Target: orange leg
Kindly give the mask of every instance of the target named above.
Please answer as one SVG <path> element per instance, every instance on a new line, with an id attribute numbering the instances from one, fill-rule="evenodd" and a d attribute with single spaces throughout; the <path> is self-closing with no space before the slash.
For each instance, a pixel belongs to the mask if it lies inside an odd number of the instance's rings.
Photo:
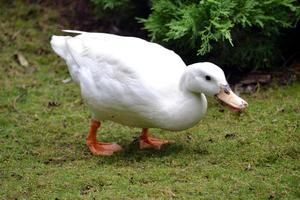
<path id="1" fill-rule="evenodd" d="M 119 145 L 115 143 L 98 142 L 96 139 L 96 137 L 97 131 L 101 124 L 100 121 L 92 120 L 90 128 L 89 134 L 86 140 L 87 145 L 92 153 L 92 154 L 97 155 L 107 156 L 111 155 L 115 152 L 122 150 L 122 147 Z"/>
<path id="2" fill-rule="evenodd" d="M 143 128 L 142 131 L 139 142 L 140 149 L 150 148 L 159 149 L 161 148 L 161 145 L 170 143 L 170 142 L 166 140 L 162 140 L 154 138 L 149 136 L 148 129 L 149 128 Z"/>

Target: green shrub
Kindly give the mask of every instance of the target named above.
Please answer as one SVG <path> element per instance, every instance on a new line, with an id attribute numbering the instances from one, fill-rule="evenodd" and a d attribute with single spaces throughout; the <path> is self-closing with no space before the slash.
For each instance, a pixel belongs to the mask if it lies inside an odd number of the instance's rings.
<path id="1" fill-rule="evenodd" d="M 179 52 L 181 52 L 185 55 L 197 52 L 198 55 L 202 56 L 210 53 L 210 57 L 215 57 L 220 64 L 227 65 L 231 65 L 241 67 L 257 67 L 261 68 L 270 66 L 280 58 L 280 53 L 278 40 L 282 29 L 294 27 L 300 18 L 299 11 L 299 3 L 293 0 L 222 0 L 218 1 L 214 0 L 192 1 L 179 0 L 175 1 L 165 0 L 152 0 L 152 12 L 148 19 L 141 20 L 144 24 L 146 29 L 150 32 L 151 39 L 173 47 Z"/>
<path id="2" fill-rule="evenodd" d="M 175 50 L 176 52 L 189 59 L 188 62 L 199 60 L 212 59 L 216 62 L 224 65 L 245 68 L 262 68 L 269 67 L 279 61 L 281 53 L 279 46 L 280 39 L 283 29 L 294 28 L 300 18 L 300 3 L 296 0 L 204 0 L 200 1 L 192 0 L 151 0 L 151 12 L 149 16 L 145 18 L 138 18 L 148 32 L 151 40 L 162 44 Z M 135 3 L 127 0 L 122 1 L 110 0 L 91 0 L 102 6 L 102 8 L 117 9 L 123 8 Z M 133 15 L 137 17 L 141 15 Z"/>

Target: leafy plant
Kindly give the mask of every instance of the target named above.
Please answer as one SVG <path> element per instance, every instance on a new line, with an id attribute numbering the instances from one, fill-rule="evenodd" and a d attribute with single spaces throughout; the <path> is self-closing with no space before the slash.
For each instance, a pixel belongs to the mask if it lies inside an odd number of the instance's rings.
<path id="1" fill-rule="evenodd" d="M 242 67 L 270 67 L 280 56 L 281 52 L 278 47 L 281 34 L 284 29 L 295 27 L 300 18 L 300 3 L 295 0 L 205 0 L 198 1 L 193 0 L 151 0 L 151 12 L 149 16 L 145 18 L 137 18 L 148 32 L 151 40 L 162 44 L 173 49 L 190 60 L 197 60 L 213 58 L 217 62 L 227 65 L 232 65 Z M 101 2 L 103 8 L 115 8 L 119 6 L 128 6 L 131 2 L 127 1 L 103 0 L 91 0 L 95 2 Z"/>

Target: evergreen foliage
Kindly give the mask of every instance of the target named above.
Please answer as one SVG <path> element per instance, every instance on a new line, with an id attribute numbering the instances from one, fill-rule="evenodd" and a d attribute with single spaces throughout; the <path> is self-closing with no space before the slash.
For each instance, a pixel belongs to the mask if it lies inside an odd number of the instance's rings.
<path id="1" fill-rule="evenodd" d="M 257 67 L 261 68 L 270 66 L 280 58 L 281 53 L 278 47 L 282 30 L 295 27 L 300 18 L 300 3 L 296 0 L 203 0 L 199 1 L 195 0 L 151 0 L 151 14 L 146 18 L 137 18 L 148 32 L 151 39 L 173 49 L 180 54 L 187 57 L 194 57 L 190 55 L 197 55 L 196 60 L 205 59 L 212 57 L 220 64 L 224 64 L 242 67 Z M 130 2 L 126 0 L 121 1 L 111 0 L 91 0 L 100 4 L 104 8 L 128 7 Z"/>

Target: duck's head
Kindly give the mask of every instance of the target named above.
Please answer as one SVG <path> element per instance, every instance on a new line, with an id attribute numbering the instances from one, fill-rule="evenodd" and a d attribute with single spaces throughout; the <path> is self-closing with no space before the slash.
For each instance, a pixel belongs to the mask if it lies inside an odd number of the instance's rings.
<path id="1" fill-rule="evenodd" d="M 190 92 L 194 93 L 199 94 L 203 93 L 209 96 L 214 96 L 218 98 L 222 102 L 228 106 L 235 111 L 241 111 L 245 109 L 249 104 L 244 100 L 235 94 L 230 88 L 225 77 L 223 70 L 216 65 L 212 63 L 206 62 L 201 63 L 196 63 L 188 66 L 186 71 L 181 81 L 181 87 Z"/>

